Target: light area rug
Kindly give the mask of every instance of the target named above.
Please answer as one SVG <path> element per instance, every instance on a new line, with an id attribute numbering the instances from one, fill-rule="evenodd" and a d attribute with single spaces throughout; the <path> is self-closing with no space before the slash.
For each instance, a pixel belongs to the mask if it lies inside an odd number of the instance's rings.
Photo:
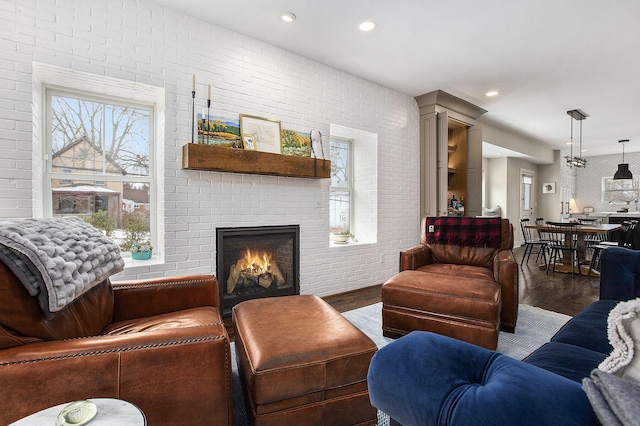
<path id="1" fill-rule="evenodd" d="M 521 304 L 519 308 L 517 324 L 515 333 L 499 332 L 497 351 L 516 359 L 521 360 L 548 341 L 571 317 L 532 306 Z M 343 313 L 344 317 L 370 337 L 379 348 L 395 340 L 382 336 L 381 319 L 382 303 L 378 303 Z M 232 355 L 233 383 L 233 399 L 234 425 L 244 426 L 249 424 L 244 402 L 241 385 L 236 363 L 234 343 L 231 343 Z M 388 425 L 388 417 L 382 413 L 378 414 L 378 426 Z"/>

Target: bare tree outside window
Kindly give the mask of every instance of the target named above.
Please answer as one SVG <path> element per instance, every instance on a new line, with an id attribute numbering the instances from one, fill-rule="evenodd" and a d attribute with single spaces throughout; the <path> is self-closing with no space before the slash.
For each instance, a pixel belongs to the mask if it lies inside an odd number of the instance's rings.
<path id="1" fill-rule="evenodd" d="M 136 243 L 151 243 L 151 192 L 152 178 L 151 174 L 152 108 L 108 101 L 52 91 L 48 93 L 47 103 L 50 133 L 49 168 L 48 172 L 51 186 L 51 211 L 54 216 L 74 215 L 82 218 L 105 232 L 125 250 Z M 142 238 L 146 241 L 137 241 Z"/>
<path id="2" fill-rule="evenodd" d="M 58 152 L 82 139 L 87 140 L 101 151 L 104 157 L 115 163 L 128 175 L 149 176 L 149 142 L 150 114 L 149 110 L 55 95 L 51 97 L 52 111 L 52 153 L 55 157 Z M 79 155 L 89 156 L 93 154 L 85 151 Z M 102 173 L 109 172 L 103 168 Z M 106 161 L 101 162 L 105 165 Z"/>
<path id="3" fill-rule="evenodd" d="M 603 178 L 602 183 L 602 203 L 605 204 L 621 205 L 636 204 L 638 203 L 638 195 L 639 191 L 638 178 L 618 180 L 608 177 L 610 178 Z"/>

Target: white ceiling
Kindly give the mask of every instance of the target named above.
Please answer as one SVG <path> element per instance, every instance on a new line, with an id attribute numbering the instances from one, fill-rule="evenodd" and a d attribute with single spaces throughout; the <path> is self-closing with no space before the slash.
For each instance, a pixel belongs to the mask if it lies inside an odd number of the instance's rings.
<path id="1" fill-rule="evenodd" d="M 618 139 L 631 139 L 625 146 L 626 153 L 640 150 L 640 0 L 402 0 L 396 1 L 378 0 L 152 0 L 157 3 L 332 66 L 414 97 L 439 88 L 488 110 L 483 119 L 505 126 L 548 143 L 557 149 L 567 149 L 571 119 L 565 111 L 579 108 L 589 116 L 583 123 L 583 156 L 622 153 Z M 370 19 L 378 25 L 374 31 L 365 34 L 358 30 L 358 23 Z M 291 25 L 279 20 L 282 12 L 293 12 L 297 18 Z M 489 90 L 499 90 L 499 96 L 490 99 L 484 95 Z M 578 129 L 574 121 L 574 143 Z"/>

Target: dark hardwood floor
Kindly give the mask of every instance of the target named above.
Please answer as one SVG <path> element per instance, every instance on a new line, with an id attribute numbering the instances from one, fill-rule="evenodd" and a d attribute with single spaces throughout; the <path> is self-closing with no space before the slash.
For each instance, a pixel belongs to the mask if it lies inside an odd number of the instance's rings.
<path id="1" fill-rule="evenodd" d="M 574 316 L 592 302 L 598 299 L 599 291 L 599 278 L 594 276 L 588 277 L 556 272 L 551 272 L 547 275 L 545 270 L 538 267 L 533 255 L 529 261 L 524 263 L 519 270 L 519 302 L 525 304 L 568 315 Z M 380 295 L 381 283 L 370 287 L 341 294 L 325 297 L 324 300 L 342 312 L 375 303 L 380 301 Z M 519 247 L 514 249 L 514 255 L 519 263 L 525 248 Z"/>
<path id="2" fill-rule="evenodd" d="M 599 278 L 595 276 L 587 277 L 558 272 L 546 274 L 545 270 L 539 268 L 536 264 L 534 255 L 519 268 L 519 302 L 552 311 L 574 316 L 592 302 L 598 299 L 599 293 Z M 381 301 L 381 292 L 382 282 L 365 288 L 325 297 L 323 299 L 339 311 L 343 312 L 376 303 Z M 514 249 L 514 254 L 519 264 L 525 248 L 519 247 Z M 225 323 L 232 339 L 231 322 L 229 318 Z"/>

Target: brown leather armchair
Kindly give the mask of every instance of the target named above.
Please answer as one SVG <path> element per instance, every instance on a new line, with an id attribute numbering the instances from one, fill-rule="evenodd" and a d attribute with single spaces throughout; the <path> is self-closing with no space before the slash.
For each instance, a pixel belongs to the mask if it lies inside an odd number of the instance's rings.
<path id="1" fill-rule="evenodd" d="M 398 337 L 416 329 L 436 332 L 495 349 L 498 329 L 513 332 L 516 326 L 518 307 L 518 267 L 512 252 L 513 244 L 513 228 L 507 219 L 500 219 L 500 242 L 497 248 L 446 244 L 428 244 L 425 231 L 426 217 L 422 223 L 421 244 L 400 253 L 399 274 L 391 278 L 382 288 L 383 314 L 383 333 L 391 337 Z"/>
<path id="2" fill-rule="evenodd" d="M 38 304 L 7 266 L 0 262 L 0 398 L 3 408 L 0 412 L 0 424 L 7 424 L 51 406 L 80 399 L 103 397 L 123 399 L 136 405 L 144 412 L 149 425 L 232 425 L 232 384 L 230 342 L 219 312 L 217 280 L 214 276 L 206 275 L 112 283 L 106 279 L 50 319 L 45 316 Z"/>

